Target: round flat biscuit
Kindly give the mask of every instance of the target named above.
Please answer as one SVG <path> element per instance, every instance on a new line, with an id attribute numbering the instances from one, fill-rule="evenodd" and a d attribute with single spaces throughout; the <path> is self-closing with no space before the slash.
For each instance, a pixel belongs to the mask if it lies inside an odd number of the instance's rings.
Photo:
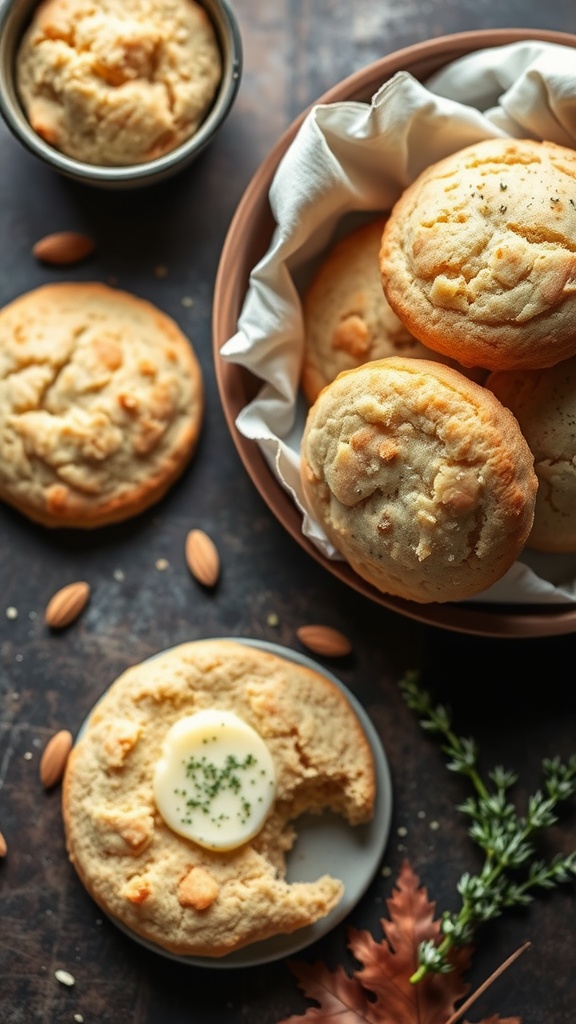
<path id="1" fill-rule="evenodd" d="M 457 365 L 454 361 L 427 348 L 410 333 L 392 310 L 384 295 L 379 266 L 379 252 L 386 218 L 379 217 L 348 233 L 328 250 L 306 292 L 303 301 L 304 325 L 304 352 L 301 379 L 302 392 L 311 404 L 321 389 L 343 371 L 373 360 L 395 355 L 434 359 Z M 486 376 L 483 371 L 474 371 L 475 380 Z M 469 375 L 469 371 L 460 366 L 461 371 Z"/>
<path id="2" fill-rule="evenodd" d="M 33 520 L 49 527 L 91 528 L 132 517 L 160 499 L 185 468 L 195 449 L 203 417 L 203 386 L 199 363 L 190 343 L 174 321 L 150 303 L 131 294 L 97 283 L 54 283 L 26 293 L 0 310 L 0 498 Z"/>
<path id="3" fill-rule="evenodd" d="M 35 10 L 17 54 L 16 69 L 18 93 L 32 129 L 48 143 L 72 158 L 91 164 L 116 166 L 145 163 L 172 150 L 195 133 L 208 111 L 221 78 L 221 56 L 214 29 L 203 6 L 193 0 L 98 0 L 42 0 Z"/>
<path id="4" fill-rule="evenodd" d="M 380 262 L 383 286 L 391 308 L 422 343 L 469 366 L 480 365 L 492 370 L 548 367 L 576 353 L 576 151 L 546 142 L 501 138 L 485 140 L 455 153 L 426 169 L 404 192 L 392 210 L 383 234 Z"/>
<path id="5" fill-rule="evenodd" d="M 512 564 L 525 543 L 532 524 L 537 483 L 531 453 L 515 418 L 488 390 L 449 367 L 433 361 L 392 357 L 345 372 L 323 390 L 308 415 L 301 446 L 302 483 L 310 508 L 334 546 L 359 575 L 381 591 L 421 603 L 455 601 L 474 596 L 499 579 Z"/>
<path id="6" fill-rule="evenodd" d="M 369 821 L 373 814 L 376 782 L 372 751 L 355 712 L 335 684 L 313 670 L 257 648 L 225 639 L 189 642 L 125 671 L 97 704 L 69 758 L 63 784 L 62 804 L 67 846 L 72 863 L 91 896 L 109 914 L 138 935 L 175 954 L 218 958 L 256 941 L 298 930 L 327 915 L 344 895 L 342 882 L 326 874 L 311 882 L 286 882 L 284 857 L 295 841 L 298 815 L 329 808 L 354 825 Z M 172 831 L 158 813 L 153 796 L 153 775 L 168 731 L 176 721 L 205 708 L 233 711 L 257 731 L 267 744 L 275 765 L 277 779 L 276 800 L 259 834 L 236 849 L 214 852 Z"/>
<path id="7" fill-rule="evenodd" d="M 572 358 L 553 367 L 538 371 L 519 370 L 493 372 L 485 384 L 515 415 L 534 457 L 538 485 L 534 522 L 527 544 L 530 548 L 551 552 L 576 552 L 576 358 Z"/>

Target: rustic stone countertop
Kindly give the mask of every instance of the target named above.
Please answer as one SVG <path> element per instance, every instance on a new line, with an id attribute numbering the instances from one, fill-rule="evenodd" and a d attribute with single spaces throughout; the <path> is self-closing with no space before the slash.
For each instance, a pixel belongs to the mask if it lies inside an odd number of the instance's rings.
<path id="1" fill-rule="evenodd" d="M 406 669 L 419 669 L 427 687 L 453 710 L 458 733 L 478 739 L 485 769 L 501 764 L 519 774 L 518 801 L 538 787 L 542 758 L 575 754 L 576 700 L 571 667 L 576 641 L 573 635 L 515 640 L 473 636 L 433 627 L 383 608 L 333 578 L 286 533 L 256 491 L 239 458 L 223 416 L 214 370 L 211 331 L 212 292 L 220 253 L 234 210 L 258 165 L 291 121 L 325 90 L 367 63 L 419 40 L 470 29 L 525 27 L 576 32 L 574 0 L 461 0 L 457 5 L 443 0 L 274 0 L 233 0 L 244 42 L 244 71 L 236 104 L 223 130 L 195 165 L 171 181 L 142 193 L 101 192 L 71 183 L 44 168 L 0 125 L 0 303 L 52 280 L 101 280 L 145 296 L 175 318 L 193 342 L 205 377 L 206 413 L 199 449 L 187 472 L 160 504 L 133 521 L 89 533 L 44 531 L 7 507 L 0 507 L 0 824 L 9 852 L 0 862 L 0 1024 L 245 1024 L 274 1024 L 309 1007 L 285 961 L 225 972 L 170 961 L 137 945 L 104 917 L 82 887 L 65 854 L 59 787 L 45 793 L 38 772 L 41 751 L 52 733 L 65 727 L 75 735 L 89 709 L 122 669 L 182 641 L 218 636 L 256 637 L 303 651 L 295 634 L 299 626 L 320 621 L 346 632 L 354 649 L 346 659 L 323 661 L 362 702 L 382 739 L 390 765 L 394 795 L 392 828 L 382 868 L 346 921 L 294 959 L 352 966 L 346 943 L 347 926 L 369 929 L 376 935 L 401 864 L 407 857 L 440 911 L 458 907 L 456 884 L 462 872 L 480 867 L 463 818 L 454 808 L 468 795 L 463 779 L 448 772 L 438 744 L 424 735 L 400 695 L 398 681 Z M 576 1016 L 576 892 L 573 884 L 539 896 L 527 910 L 510 912 L 479 932 L 468 980 L 472 991 L 526 940 L 533 944 L 466 1015 L 469 1020 L 518 1018 L 525 1024 L 570 1024 Z M 85 232 L 97 241 L 93 257 L 65 271 L 38 264 L 31 252 L 36 239 L 64 228 Z M 213 592 L 199 587 L 185 565 L 183 541 L 193 526 L 206 530 L 217 543 L 222 561 L 221 579 Z M 49 631 L 42 618 L 48 600 L 61 586 L 79 578 L 91 583 L 91 600 L 79 620 L 62 632 Z M 576 849 L 576 812 L 573 804 L 547 834 L 547 853 Z M 56 970 L 72 973 L 76 983 L 69 987 L 56 981 Z"/>

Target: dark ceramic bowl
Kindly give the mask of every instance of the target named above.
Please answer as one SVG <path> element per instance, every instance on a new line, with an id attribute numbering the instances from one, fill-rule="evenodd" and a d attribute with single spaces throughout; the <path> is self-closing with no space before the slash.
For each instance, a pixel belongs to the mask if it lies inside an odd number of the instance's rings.
<path id="1" fill-rule="evenodd" d="M 213 24 L 222 55 L 223 74 L 215 99 L 205 119 L 194 135 L 172 151 L 150 162 L 118 167 L 102 166 L 86 163 L 67 156 L 48 144 L 31 128 L 19 99 L 15 83 L 15 59 L 21 39 L 39 0 L 5 0 L 0 6 L 0 111 L 8 126 L 16 137 L 29 151 L 54 170 L 68 177 L 86 184 L 108 189 L 128 189 L 150 185 L 172 176 L 192 163 L 212 140 L 231 110 L 239 86 L 242 69 L 242 44 L 237 20 L 227 0 L 200 0 Z"/>

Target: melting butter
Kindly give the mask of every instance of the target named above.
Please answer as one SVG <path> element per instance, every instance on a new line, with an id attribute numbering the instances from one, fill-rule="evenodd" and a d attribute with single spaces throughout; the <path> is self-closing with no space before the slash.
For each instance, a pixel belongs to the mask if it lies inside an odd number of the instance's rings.
<path id="1" fill-rule="evenodd" d="M 248 841 L 260 831 L 275 798 L 276 786 L 275 766 L 269 749 L 262 737 L 247 723 L 233 712 L 213 709 L 206 709 L 176 721 L 166 736 L 161 757 L 156 766 L 153 784 L 155 802 L 162 817 L 173 831 L 211 850 L 232 850 Z"/>

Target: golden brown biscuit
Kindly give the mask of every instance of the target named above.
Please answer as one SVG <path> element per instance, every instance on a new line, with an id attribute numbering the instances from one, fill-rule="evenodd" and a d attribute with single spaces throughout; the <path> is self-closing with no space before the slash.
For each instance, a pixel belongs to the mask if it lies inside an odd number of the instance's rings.
<path id="1" fill-rule="evenodd" d="M 196 447 L 203 416 L 203 388 L 200 367 L 190 343 L 174 321 L 150 303 L 131 294 L 96 283 L 54 283 L 27 292 L 0 310 L 0 498 L 37 522 L 50 527 L 91 528 L 132 517 L 160 499 L 185 468 Z"/>
<path id="2" fill-rule="evenodd" d="M 550 366 L 576 353 L 576 152 L 548 142 L 500 138 L 485 140 L 453 154 L 425 170 L 396 202 L 384 231 L 380 260 L 383 285 L 390 305 L 409 330 L 426 345 L 469 366 L 480 365 L 490 369 L 538 368 Z"/>
<path id="3" fill-rule="evenodd" d="M 305 396 L 311 404 L 322 388 L 343 371 L 373 360 L 395 355 L 434 359 L 451 363 L 468 375 L 469 371 L 457 366 L 456 362 L 425 347 L 409 332 L 391 309 L 384 294 L 379 267 L 379 255 L 383 229 L 387 218 L 379 217 L 354 230 L 334 244 L 327 252 L 305 294 L 303 302 L 304 326 L 304 350 L 301 384 Z M 474 379 L 484 379 L 485 371 L 473 372 Z"/>
<path id="4" fill-rule="evenodd" d="M 527 544 L 531 548 L 552 552 L 576 552 L 576 357 L 550 368 L 538 371 L 519 370 L 493 372 L 486 384 L 503 404 L 511 410 L 518 420 L 523 433 L 534 456 L 538 486 L 534 522 Z"/>
<path id="5" fill-rule="evenodd" d="M 433 361 L 392 357 L 345 372 L 323 390 L 308 415 L 301 448 L 302 483 L 310 508 L 332 543 L 358 574 L 381 591 L 421 603 L 455 601 L 475 596 L 506 573 L 525 543 L 532 523 L 537 482 L 530 450 L 513 415 L 486 389 L 449 367 Z"/>
<path id="6" fill-rule="evenodd" d="M 295 931 L 326 915 L 337 905 L 343 893 L 343 883 L 327 874 L 308 882 L 286 882 L 285 856 L 296 839 L 297 818 L 304 812 L 331 809 L 354 825 L 370 820 L 374 809 L 375 779 L 372 752 L 357 717 L 341 690 L 319 673 L 262 650 L 233 641 L 211 640 L 186 643 L 125 671 L 98 703 L 68 761 L 63 788 L 63 812 L 69 856 L 88 891 L 102 908 L 140 936 L 180 955 L 219 957 L 259 940 Z M 178 720 L 206 708 L 232 711 L 260 734 L 272 754 L 277 776 L 276 800 L 258 835 L 235 849 L 217 851 L 205 848 L 168 828 L 154 802 L 153 777 L 167 732 Z"/>
<path id="7" fill-rule="evenodd" d="M 221 57 L 214 30 L 203 6 L 191 0 L 70 0 L 43 0 L 36 10 L 18 51 L 16 68 L 19 96 L 32 128 L 51 145 L 71 157 L 92 164 L 116 166 L 147 162 L 173 149 L 195 133 L 211 105 L 221 77 Z"/>

